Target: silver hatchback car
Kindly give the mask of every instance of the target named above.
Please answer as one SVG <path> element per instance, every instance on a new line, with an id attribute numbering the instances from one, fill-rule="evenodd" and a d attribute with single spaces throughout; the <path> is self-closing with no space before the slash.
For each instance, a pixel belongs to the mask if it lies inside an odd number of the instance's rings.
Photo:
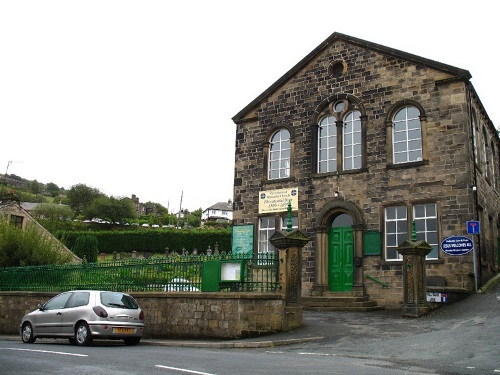
<path id="1" fill-rule="evenodd" d="M 23 342 L 32 343 L 38 338 L 68 338 L 71 344 L 88 345 L 95 339 L 121 339 L 128 345 L 137 345 L 143 336 L 144 328 L 144 313 L 134 298 L 125 293 L 108 291 L 78 290 L 61 293 L 43 304 L 38 305 L 38 309 L 24 316 L 19 327 L 20 334 Z"/>

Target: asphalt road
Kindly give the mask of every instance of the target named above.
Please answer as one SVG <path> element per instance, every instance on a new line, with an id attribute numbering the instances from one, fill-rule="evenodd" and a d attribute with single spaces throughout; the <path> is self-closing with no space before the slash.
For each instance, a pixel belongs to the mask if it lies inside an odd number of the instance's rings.
<path id="1" fill-rule="evenodd" d="M 0 337 L 0 374 L 9 374 L 20 369 L 18 363 L 28 367 L 16 373 L 39 373 L 45 366 L 55 371 L 62 365 L 80 369 L 73 374 L 98 373 L 116 374 L 127 373 L 160 373 L 159 369 L 168 373 L 181 373 L 174 368 L 183 368 L 189 373 L 226 374 L 238 373 L 243 374 L 262 373 L 313 374 L 443 374 L 447 375 L 500 374 L 500 283 L 496 282 L 487 292 L 473 295 L 463 301 L 443 307 L 419 318 L 402 318 L 400 310 L 385 310 L 366 313 L 346 312 L 305 312 L 305 325 L 299 329 L 251 339 L 226 341 L 212 340 L 143 340 L 138 347 L 128 347 L 118 343 L 98 343 L 88 348 L 81 348 L 68 345 L 66 340 L 39 340 L 33 345 L 22 344 L 19 337 Z M 61 362 L 55 362 L 39 352 L 27 352 L 32 349 L 53 352 L 70 352 L 76 356 L 55 355 Z M 98 360 L 82 367 L 79 354 L 88 355 Z M 150 368 L 152 363 L 156 363 L 159 367 Z"/>
<path id="2" fill-rule="evenodd" d="M 419 318 L 401 318 L 401 311 L 381 311 L 366 313 L 307 313 L 306 324 L 300 331 L 305 330 L 309 336 L 323 336 L 323 339 L 295 345 L 312 352 L 352 358 L 381 359 L 393 363 L 394 367 L 413 365 L 447 374 L 500 374 L 500 283 L 497 282 L 487 293 L 472 295 L 465 300 L 451 305 L 445 305 L 441 308 Z M 285 350 L 297 350 L 291 346 Z"/>

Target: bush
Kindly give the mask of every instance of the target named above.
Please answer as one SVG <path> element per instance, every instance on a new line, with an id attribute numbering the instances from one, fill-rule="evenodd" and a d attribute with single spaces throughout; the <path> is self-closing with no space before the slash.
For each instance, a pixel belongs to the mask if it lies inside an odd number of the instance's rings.
<path id="1" fill-rule="evenodd" d="M 92 235 L 97 238 L 99 246 L 99 252 L 110 254 L 116 251 L 118 253 L 122 252 L 143 251 L 155 253 L 164 253 L 167 246 L 170 252 L 174 251 L 179 252 L 185 249 L 190 253 L 196 248 L 199 252 L 205 252 L 209 246 L 213 252 L 216 242 L 219 246 L 219 251 L 231 252 L 231 229 L 203 229 L 199 228 L 191 229 L 167 229 L 163 228 L 153 229 L 141 229 L 136 230 L 120 231 L 57 231 L 55 235 L 60 240 L 69 248 L 74 250 L 76 241 L 80 236 L 87 235 Z"/>
<path id="2" fill-rule="evenodd" d="M 97 257 L 99 252 L 98 249 L 98 241 L 96 237 L 92 235 L 81 235 L 76 239 L 74 247 L 73 246 L 72 250 L 74 254 L 90 263 L 94 263 L 97 262 Z"/>
<path id="3" fill-rule="evenodd" d="M 71 259 L 71 255 L 64 251 L 63 245 L 57 241 L 42 234 L 34 224 L 28 223 L 24 230 L 12 225 L 3 218 L 0 218 L 0 267 L 6 267 L 36 265 L 59 264 L 69 263 Z"/>

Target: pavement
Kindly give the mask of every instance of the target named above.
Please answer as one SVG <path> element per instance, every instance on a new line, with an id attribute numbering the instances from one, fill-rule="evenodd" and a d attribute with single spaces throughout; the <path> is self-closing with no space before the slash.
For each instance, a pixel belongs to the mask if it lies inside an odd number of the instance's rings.
<path id="1" fill-rule="evenodd" d="M 436 355 L 436 345 L 443 345 L 449 352 L 454 346 L 465 345 L 474 337 L 481 337 L 481 345 L 494 347 L 497 343 L 500 331 L 500 273 L 475 294 L 468 297 L 464 300 L 453 304 L 445 304 L 440 308 L 418 318 L 403 318 L 400 310 L 382 310 L 370 312 L 322 312 L 304 311 L 304 326 L 287 332 L 279 332 L 259 337 L 229 340 L 142 339 L 140 345 L 229 349 L 242 348 L 268 348 L 289 345 L 306 345 L 313 348 L 334 350 L 338 353 L 345 352 L 352 356 L 357 352 L 364 356 L 377 355 L 405 357 L 405 349 L 412 353 L 420 350 L 423 354 L 432 347 L 432 358 Z M 20 336 L 0 336 L 0 340 L 20 341 Z M 36 342 L 50 342 L 54 339 L 40 339 Z"/>

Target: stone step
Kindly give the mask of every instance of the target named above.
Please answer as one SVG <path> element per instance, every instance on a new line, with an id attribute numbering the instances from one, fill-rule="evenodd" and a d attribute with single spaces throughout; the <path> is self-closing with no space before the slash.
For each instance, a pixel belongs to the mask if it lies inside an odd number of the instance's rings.
<path id="1" fill-rule="evenodd" d="M 339 307 L 307 307 L 305 306 L 303 307 L 305 311 L 331 312 L 336 311 L 348 311 L 367 312 L 383 310 L 383 307 L 376 305 L 377 306 L 367 307 L 345 307 L 347 306 Z"/>
<path id="2" fill-rule="evenodd" d="M 379 306 L 374 301 L 370 301 L 368 297 L 364 296 L 364 297 L 353 296 L 348 294 L 336 294 L 336 295 L 304 297 L 301 299 L 304 310 L 321 311 L 373 311 L 383 309 Z"/>

